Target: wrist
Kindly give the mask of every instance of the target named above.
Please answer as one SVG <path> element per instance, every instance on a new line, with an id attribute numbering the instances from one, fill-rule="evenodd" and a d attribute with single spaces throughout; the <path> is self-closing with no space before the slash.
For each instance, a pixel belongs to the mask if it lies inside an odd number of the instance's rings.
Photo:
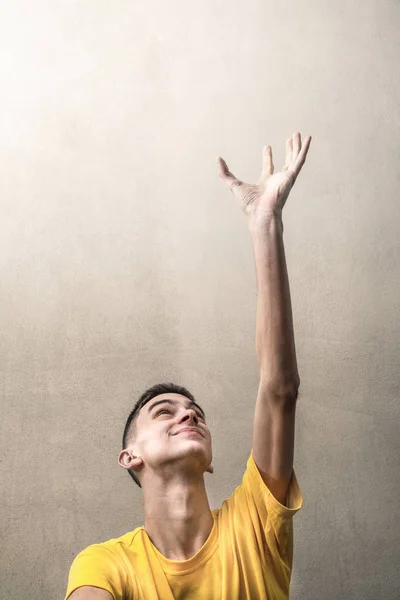
<path id="1" fill-rule="evenodd" d="M 271 233 L 283 233 L 284 225 L 283 227 L 282 213 L 275 212 L 265 216 L 261 219 L 250 224 L 249 225 L 250 231 L 253 239 L 257 240 L 258 238 L 262 238 Z"/>

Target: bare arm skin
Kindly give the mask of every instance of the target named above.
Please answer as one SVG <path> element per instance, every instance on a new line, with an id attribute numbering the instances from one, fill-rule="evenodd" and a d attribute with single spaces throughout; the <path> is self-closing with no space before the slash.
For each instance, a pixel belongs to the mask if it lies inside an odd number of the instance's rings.
<path id="1" fill-rule="evenodd" d="M 91 586 L 82 586 L 76 590 L 69 596 L 67 600 L 114 600 L 113 596 L 106 590 L 99 588 Z"/>
<path id="2" fill-rule="evenodd" d="M 302 144 L 300 133 L 295 133 L 286 143 L 286 162 L 281 171 L 274 174 L 271 145 L 263 148 L 263 167 L 261 175 L 256 184 L 247 184 L 234 176 L 223 159 L 218 159 L 220 176 L 239 200 L 242 208 L 247 217 L 253 243 L 258 291 L 256 333 L 256 349 L 260 375 L 260 381 L 254 415 L 253 444 L 253 456 L 264 481 L 278 501 L 285 505 L 293 464 L 296 403 L 300 382 L 296 358 L 290 292 L 284 249 L 282 211 L 286 201 L 305 161 L 311 140 L 309 135 Z"/>

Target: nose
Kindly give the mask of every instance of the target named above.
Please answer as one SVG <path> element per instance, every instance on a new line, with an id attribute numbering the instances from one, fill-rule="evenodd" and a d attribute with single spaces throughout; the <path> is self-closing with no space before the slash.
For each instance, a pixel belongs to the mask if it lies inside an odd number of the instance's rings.
<path id="1" fill-rule="evenodd" d="M 195 410 L 190 408 L 186 409 L 182 422 L 189 422 L 187 423 L 193 422 L 197 427 L 198 421 L 198 416 Z"/>

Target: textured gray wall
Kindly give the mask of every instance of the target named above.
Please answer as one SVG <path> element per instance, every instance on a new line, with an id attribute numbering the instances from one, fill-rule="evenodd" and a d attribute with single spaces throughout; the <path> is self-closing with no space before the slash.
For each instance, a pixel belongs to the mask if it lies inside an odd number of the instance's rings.
<path id="1" fill-rule="evenodd" d="M 210 416 L 215 473 L 205 475 L 211 508 L 219 506 L 241 480 L 250 450 L 258 377 L 255 349 L 256 282 L 251 241 L 244 215 L 216 173 L 216 156 L 223 156 L 237 177 L 253 182 L 260 175 L 263 144 L 272 144 L 276 168 L 284 166 L 285 140 L 296 131 L 313 137 L 308 159 L 284 209 L 284 237 L 291 290 L 301 387 L 297 415 L 295 468 L 306 502 L 295 520 L 295 550 L 291 597 L 295 600 L 397 599 L 399 552 L 398 488 L 399 457 L 400 209 L 399 194 L 400 4 L 396 1 L 197 1 L 16 0 L 0 4 L 1 67 L 0 156 L 1 214 L 1 313 L 1 587 L 3 600 L 53 600 L 64 596 L 71 561 L 84 546 L 120 535 L 144 523 L 140 490 L 117 464 L 123 425 L 138 395 L 151 384 L 168 379 L 189 387 Z"/>

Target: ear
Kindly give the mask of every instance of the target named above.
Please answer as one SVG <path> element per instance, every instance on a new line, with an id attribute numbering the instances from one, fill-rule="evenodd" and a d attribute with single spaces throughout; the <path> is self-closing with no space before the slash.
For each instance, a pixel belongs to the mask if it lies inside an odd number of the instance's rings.
<path id="1" fill-rule="evenodd" d="M 136 456 L 126 449 L 124 449 L 119 453 L 118 461 L 119 465 L 125 469 L 130 469 L 132 468 L 137 469 L 144 463 L 140 456 Z"/>

